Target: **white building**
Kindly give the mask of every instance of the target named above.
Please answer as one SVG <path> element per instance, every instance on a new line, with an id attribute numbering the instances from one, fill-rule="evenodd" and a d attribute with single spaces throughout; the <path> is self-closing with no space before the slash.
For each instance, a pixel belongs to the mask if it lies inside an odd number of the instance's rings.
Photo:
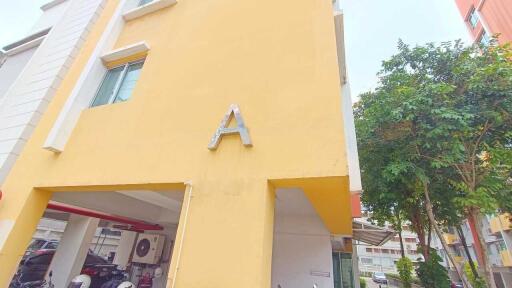
<path id="1" fill-rule="evenodd" d="M 396 266 L 396 262 L 401 258 L 401 251 L 399 237 L 397 234 L 391 238 L 384 240 L 384 243 L 379 243 L 376 245 L 372 245 L 358 241 L 356 243 L 360 273 L 369 272 L 369 273 L 379 271 L 387 273 L 398 273 Z M 420 259 L 423 259 L 422 255 L 418 252 L 418 241 L 417 236 L 414 232 L 410 231 L 407 225 L 404 225 L 402 235 L 404 244 L 405 254 L 411 261 L 416 262 Z M 368 218 L 362 218 L 357 220 L 370 225 Z M 389 230 L 393 228 L 386 225 Z"/>
<path id="2" fill-rule="evenodd" d="M 45 111 L 57 88 L 74 60 L 90 29 L 97 19 L 106 1 L 96 0 L 54 0 L 40 7 L 43 13 L 25 37 L 4 47 L 0 57 L 0 184 L 3 182 L 33 131 L 41 116 Z"/>

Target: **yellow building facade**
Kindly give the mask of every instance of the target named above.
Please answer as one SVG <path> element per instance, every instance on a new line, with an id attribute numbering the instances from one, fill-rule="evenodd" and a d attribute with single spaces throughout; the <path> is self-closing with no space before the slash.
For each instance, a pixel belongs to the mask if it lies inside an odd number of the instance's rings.
<path id="1" fill-rule="evenodd" d="M 57 89 L 56 94 L 1 188 L 3 197 L 0 201 L 0 287 L 7 287 L 38 223 L 54 193 L 104 193 L 114 191 L 178 191 L 184 194 L 166 287 L 271 287 L 276 200 L 277 190 L 296 189 L 304 194 L 332 237 L 352 235 L 351 197 L 343 112 L 343 97 L 332 1 L 287 0 L 275 1 L 205 0 L 155 1 L 142 7 L 132 7 L 129 0 L 107 0 L 81 50 Z M 90 107 L 106 70 L 143 59 L 143 65 L 130 97 L 116 103 Z M 247 129 L 251 145 L 244 145 L 236 125 Z M 208 149 L 215 133 L 220 133 L 216 149 Z M 219 126 L 222 119 L 230 115 L 226 130 Z M 234 116 L 230 107 L 239 107 L 240 114 Z M 99 63 L 103 66 L 101 74 L 93 69 Z M 245 126 L 241 126 L 238 115 L 242 116 Z"/>

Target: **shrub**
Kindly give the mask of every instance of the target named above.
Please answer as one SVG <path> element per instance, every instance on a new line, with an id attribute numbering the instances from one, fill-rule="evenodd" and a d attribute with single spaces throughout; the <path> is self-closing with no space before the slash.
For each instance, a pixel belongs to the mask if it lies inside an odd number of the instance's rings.
<path id="1" fill-rule="evenodd" d="M 400 277 L 400 279 L 404 288 L 411 288 L 412 284 L 413 277 L 412 274 L 413 266 L 412 262 L 409 258 L 405 257 L 403 257 L 397 261 L 397 269 L 399 273 Z"/>
<path id="2" fill-rule="evenodd" d="M 360 277 L 360 288 L 366 288 L 367 286 L 367 284 L 365 278 Z"/>
<path id="3" fill-rule="evenodd" d="M 418 276 L 419 277 L 423 287 L 434 288 L 450 288 L 450 280 L 447 273 L 446 269 L 439 263 L 443 260 L 437 253 L 434 249 L 432 249 L 428 260 L 424 262 L 420 262 L 418 267 L 416 271 Z"/>
<path id="4" fill-rule="evenodd" d="M 476 278 L 472 271 L 470 266 L 469 263 L 466 262 L 464 265 L 464 271 L 470 283 L 473 288 L 486 288 L 486 284 L 484 279 L 480 278 Z M 476 262 L 475 264 L 475 268 L 478 269 L 478 266 Z"/>

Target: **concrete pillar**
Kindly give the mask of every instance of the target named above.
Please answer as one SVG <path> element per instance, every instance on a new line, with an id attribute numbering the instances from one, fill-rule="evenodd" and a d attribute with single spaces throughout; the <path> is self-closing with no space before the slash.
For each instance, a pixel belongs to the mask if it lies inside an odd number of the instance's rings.
<path id="1" fill-rule="evenodd" d="M 58 247 L 48 271 L 53 271 L 53 275 L 52 280 L 56 287 L 66 287 L 75 276 L 79 275 L 86 258 L 91 242 L 99 223 L 99 219 L 76 215 L 71 215 L 66 226 Z"/>
<path id="2" fill-rule="evenodd" d="M 211 179 L 193 183 L 192 187 L 187 189 L 180 217 L 175 247 L 173 251 L 167 288 L 205 287 L 246 288 L 269 288 L 271 283 L 270 278 L 271 274 L 274 203 L 275 193 L 265 179 L 248 179 Z"/>
<path id="3" fill-rule="evenodd" d="M 352 240 L 352 260 L 353 270 L 354 284 L 354 288 L 360 288 L 360 277 L 358 253 L 358 247 L 356 244 L 356 240 Z"/>
<path id="4" fill-rule="evenodd" d="M 18 186 L 5 184 L 2 188 L 3 196 L 0 203 L 0 287 L 8 287 L 10 282 L 23 255 L 28 245 L 51 196 L 51 192 L 23 187 L 22 183 Z"/>
<path id="5" fill-rule="evenodd" d="M 125 269 L 127 265 L 137 236 L 137 232 L 127 231 L 122 231 L 122 232 L 118 247 L 116 249 L 116 253 L 114 258 L 113 263 L 118 265 L 122 268 Z"/>

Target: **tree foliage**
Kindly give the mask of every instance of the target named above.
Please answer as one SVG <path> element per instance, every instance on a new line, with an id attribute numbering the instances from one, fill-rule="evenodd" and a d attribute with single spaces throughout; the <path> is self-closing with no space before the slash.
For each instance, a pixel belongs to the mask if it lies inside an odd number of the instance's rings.
<path id="1" fill-rule="evenodd" d="M 423 286 L 423 287 L 436 288 L 449 288 L 451 283 L 448 276 L 447 272 L 444 267 L 439 263 L 443 262 L 441 258 L 434 250 L 430 258 L 424 262 L 420 262 L 416 272 Z"/>
<path id="2" fill-rule="evenodd" d="M 411 222 L 420 239 L 426 261 L 430 258 L 428 240 L 430 228 L 440 234 L 439 225 L 458 225 L 463 217 L 473 218 L 477 224 L 483 213 L 512 210 L 512 185 L 511 181 L 512 153 L 512 51 L 508 45 L 487 47 L 479 46 L 465 47 L 460 41 L 411 47 L 400 41 L 397 54 L 383 62 L 379 85 L 374 91 L 362 94 L 355 108 L 356 125 L 362 170 L 363 190 L 363 202 L 372 212 L 376 221 L 395 221 L 398 214 Z M 485 268 L 488 284 L 492 278 L 487 264 Z"/>

